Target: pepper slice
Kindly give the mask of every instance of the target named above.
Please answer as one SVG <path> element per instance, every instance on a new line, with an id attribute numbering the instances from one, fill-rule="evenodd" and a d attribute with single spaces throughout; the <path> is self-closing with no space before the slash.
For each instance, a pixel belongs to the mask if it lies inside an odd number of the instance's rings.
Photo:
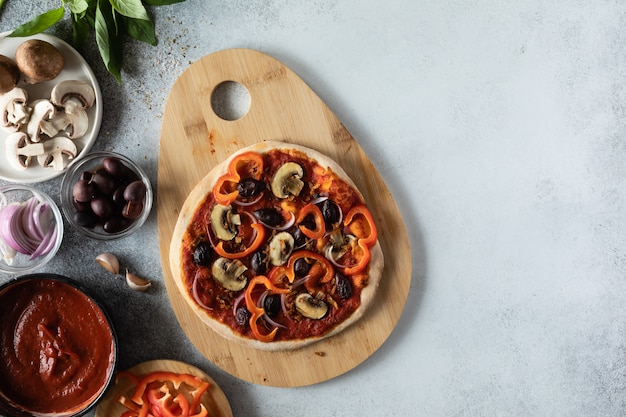
<path id="1" fill-rule="evenodd" d="M 251 254 L 257 250 L 261 245 L 265 237 L 265 227 L 261 224 L 255 223 L 250 226 L 257 232 L 254 239 L 248 247 L 242 251 L 238 252 L 227 252 L 223 247 L 223 241 L 220 241 L 215 247 L 215 252 L 219 254 L 220 256 L 231 259 L 239 259 L 247 256 Z"/>
<path id="2" fill-rule="evenodd" d="M 377 230 L 371 212 L 363 205 L 359 205 L 354 207 L 349 211 L 344 220 L 344 224 L 364 245 L 369 247 L 373 246 L 377 239 Z"/>
<path id="3" fill-rule="evenodd" d="M 213 190 L 215 200 L 220 204 L 227 205 L 233 202 L 240 195 L 236 185 L 242 180 L 242 173 L 247 178 L 260 179 L 263 169 L 263 158 L 261 154 L 251 151 L 235 156 L 227 168 L 227 173 L 218 178 Z"/>
<path id="4" fill-rule="evenodd" d="M 255 287 L 262 284 L 268 290 L 274 293 L 279 294 L 288 293 L 290 289 L 281 288 L 277 287 L 268 277 L 261 275 L 257 275 L 249 282 L 244 295 L 247 309 L 252 314 L 249 320 L 251 330 L 256 339 L 265 342 L 271 342 L 274 338 L 279 328 L 275 327 L 269 334 L 262 334 L 258 327 L 258 320 L 265 314 L 265 310 L 262 308 L 257 306 L 256 302 L 252 299 L 252 293 Z"/>
<path id="5" fill-rule="evenodd" d="M 300 229 L 304 235 L 312 239 L 318 239 L 324 236 L 326 232 L 325 228 L 325 224 L 324 220 L 323 215 L 320 209 L 316 204 L 310 203 L 303 207 L 300 211 L 296 220 L 297 224 L 301 223 L 308 215 L 312 216 L 315 224 L 315 229 L 310 229 L 303 225 L 299 225 Z"/>
<path id="6" fill-rule="evenodd" d="M 282 276 L 286 276 L 291 284 L 295 279 L 295 264 L 298 259 L 313 259 L 323 267 L 325 272 L 320 282 L 329 282 L 334 276 L 334 270 L 330 262 L 324 257 L 314 252 L 307 250 L 301 250 L 293 253 L 290 257 L 286 265 L 280 266 L 273 268 L 269 275 L 269 278 L 272 283 L 277 283 Z"/>

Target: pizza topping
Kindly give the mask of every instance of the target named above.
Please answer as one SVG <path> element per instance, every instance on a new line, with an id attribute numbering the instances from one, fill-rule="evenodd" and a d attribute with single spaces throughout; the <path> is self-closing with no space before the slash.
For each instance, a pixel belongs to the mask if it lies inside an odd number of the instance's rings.
<path id="1" fill-rule="evenodd" d="M 267 316 L 264 308 L 256 303 L 252 296 L 253 292 L 257 286 L 265 286 L 266 290 L 267 290 L 274 294 L 285 294 L 289 292 L 289 289 L 280 288 L 275 285 L 265 276 L 260 275 L 253 278 L 246 289 L 245 294 L 246 307 L 251 314 L 250 320 L 249 321 L 250 327 L 256 339 L 266 342 L 272 341 L 278 331 L 278 327 L 276 325 L 273 330 L 266 334 L 262 334 L 257 324 L 262 317 Z M 268 292 L 267 291 L 263 293 L 266 298 L 268 293 Z M 268 323 L 269 321 L 267 317 L 265 319 Z"/>
<path id="2" fill-rule="evenodd" d="M 263 159 L 261 155 L 255 152 L 245 152 L 235 157 L 230 163 L 227 170 L 228 172 L 219 178 L 213 190 L 213 194 L 217 202 L 224 205 L 230 204 L 236 200 L 240 194 L 240 183 L 246 182 L 241 188 L 247 190 L 250 182 L 248 179 L 257 180 L 259 179 L 263 170 Z M 263 188 L 259 187 L 258 189 L 259 193 L 264 188 L 263 184 Z M 253 192 L 257 187 L 253 186 Z"/>
<path id="3" fill-rule="evenodd" d="M 342 218 L 341 208 L 333 201 L 329 199 L 326 199 L 318 205 L 322 213 L 324 219 L 327 225 L 337 224 L 341 222 Z"/>
<path id="4" fill-rule="evenodd" d="M 253 178 L 247 178 L 241 181 L 240 181 L 237 187 L 238 192 L 240 197 L 248 198 L 252 197 L 259 196 L 265 188 L 265 184 L 263 181 L 257 180 Z"/>
<path id="5" fill-rule="evenodd" d="M 278 169 L 274 175 L 271 185 L 271 189 L 274 195 L 279 198 L 287 198 L 291 195 L 295 196 L 299 195 L 304 186 L 304 182 L 302 180 L 304 173 L 302 166 L 294 162 L 286 162 Z"/>
<path id="6" fill-rule="evenodd" d="M 256 251 L 252 256 L 250 260 L 250 265 L 253 272 L 258 275 L 263 275 L 267 272 L 268 266 L 268 258 L 266 253 L 262 251 Z"/>
<path id="7" fill-rule="evenodd" d="M 288 212 L 289 219 L 285 222 L 283 215 L 277 210 L 273 208 L 262 208 L 254 211 L 254 216 L 263 224 L 267 227 L 271 229 L 278 230 L 286 230 L 290 228 L 295 222 L 295 218 L 294 213 Z"/>
<path id="8" fill-rule="evenodd" d="M 229 291 L 240 291 L 246 286 L 247 278 L 243 273 L 248 269 L 242 262 L 236 259 L 229 259 L 222 257 L 213 262 L 211 270 L 213 278 Z"/>
<path id="9" fill-rule="evenodd" d="M 352 283 L 348 277 L 338 272 L 335 276 L 336 286 L 336 292 L 338 296 L 342 299 L 347 299 L 351 297 L 353 289 L 352 288 Z"/>
<path id="10" fill-rule="evenodd" d="M 322 300 L 318 298 L 314 297 L 308 293 L 301 293 L 296 297 L 295 304 L 297 311 L 301 313 L 305 317 L 313 319 L 318 320 L 322 318 L 327 314 L 328 310 L 328 305 Z"/>
<path id="11" fill-rule="evenodd" d="M 220 256 L 228 258 L 238 259 L 246 257 L 250 255 L 256 251 L 260 246 L 263 242 L 265 237 L 265 229 L 262 224 L 257 223 L 253 223 L 250 227 L 251 227 L 253 234 L 247 247 L 243 248 L 240 247 L 241 250 L 232 252 L 228 252 L 224 249 L 223 244 L 225 242 L 220 242 L 215 246 L 215 250 Z"/>
<path id="12" fill-rule="evenodd" d="M 211 212 L 210 219 L 211 228 L 214 233 L 219 239 L 227 241 L 234 239 L 237 234 L 237 226 L 241 224 L 241 219 L 239 215 L 233 213 L 232 206 L 218 204 L 213 207 Z"/>
<path id="13" fill-rule="evenodd" d="M 205 266 L 209 265 L 211 259 L 212 251 L 210 243 L 205 241 L 201 241 L 196 247 L 193 254 L 193 261 L 195 265 L 201 266 Z"/>
<path id="14" fill-rule="evenodd" d="M 312 239 L 318 239 L 324 236 L 326 232 L 324 219 L 321 211 L 317 205 L 313 204 L 305 205 L 300 212 L 296 221 L 299 225 L 300 229 L 304 235 Z"/>
<path id="15" fill-rule="evenodd" d="M 283 231 L 275 235 L 270 242 L 269 247 L 269 253 L 270 263 L 275 266 L 285 265 L 294 248 L 294 238 L 290 233 Z"/>

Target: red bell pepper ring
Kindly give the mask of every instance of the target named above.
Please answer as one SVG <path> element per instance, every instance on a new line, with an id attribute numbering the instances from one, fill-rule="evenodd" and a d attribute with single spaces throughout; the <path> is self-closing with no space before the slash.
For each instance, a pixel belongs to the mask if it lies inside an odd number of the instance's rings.
<path id="1" fill-rule="evenodd" d="M 304 235 L 312 239 L 318 239 L 324 236 L 326 232 L 324 219 L 321 211 L 319 207 L 315 204 L 310 203 L 301 209 L 296 220 L 297 224 L 301 223 L 308 215 L 312 216 L 315 224 L 315 229 L 310 229 L 303 225 L 299 225 L 300 229 Z"/>
<path id="2" fill-rule="evenodd" d="M 236 156 L 230 163 L 227 169 L 227 173 L 218 178 L 213 190 L 215 200 L 220 204 L 227 205 L 236 200 L 239 195 L 236 185 L 241 181 L 242 174 L 249 178 L 260 179 L 263 169 L 263 156 L 255 152 L 249 151 Z"/>
<path id="3" fill-rule="evenodd" d="M 280 288 L 273 283 L 268 277 L 261 275 L 256 276 L 249 282 L 244 295 L 247 310 L 252 314 L 249 320 L 251 330 L 256 339 L 265 342 L 271 342 L 274 338 L 279 328 L 275 328 L 269 333 L 265 334 L 261 333 L 258 327 L 258 320 L 265 314 L 265 310 L 261 307 L 259 307 L 252 297 L 252 293 L 255 287 L 262 284 L 268 290 L 274 293 L 279 294 L 288 293 L 290 289 Z"/>
<path id="4" fill-rule="evenodd" d="M 255 230 L 256 234 L 252 243 L 248 246 L 242 251 L 238 252 L 229 252 L 224 249 L 223 245 L 224 241 L 220 241 L 215 247 L 215 252 L 219 254 L 220 256 L 231 259 L 239 259 L 250 255 L 254 252 L 260 247 L 263 242 L 265 238 L 265 227 L 261 224 L 255 223 L 250 226 Z"/>

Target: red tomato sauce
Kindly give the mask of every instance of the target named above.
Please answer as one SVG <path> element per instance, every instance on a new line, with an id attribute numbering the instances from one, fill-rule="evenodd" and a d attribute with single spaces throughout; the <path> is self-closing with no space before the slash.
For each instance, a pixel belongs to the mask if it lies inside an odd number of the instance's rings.
<path id="1" fill-rule="evenodd" d="M 113 332 L 103 312 L 93 300 L 73 286 L 63 281 L 44 277 L 20 280 L 5 287 L 0 293 L 0 397 L 15 408 L 27 410 L 32 413 L 53 413 L 61 415 L 70 415 L 83 409 L 102 393 L 113 372 L 115 357 L 115 348 Z"/>

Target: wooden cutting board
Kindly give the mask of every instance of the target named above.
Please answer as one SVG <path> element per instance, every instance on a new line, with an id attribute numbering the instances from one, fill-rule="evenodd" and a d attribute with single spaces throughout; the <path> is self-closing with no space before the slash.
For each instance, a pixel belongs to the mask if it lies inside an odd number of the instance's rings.
<path id="1" fill-rule="evenodd" d="M 194 63 L 176 81 L 168 98 L 163 116 L 158 168 L 157 205 L 160 252 L 164 278 L 173 309 L 184 331 L 200 352 L 219 368 L 246 381 L 270 386 L 291 387 L 315 384 L 343 374 L 363 362 L 379 348 L 391 333 L 401 314 L 409 292 L 412 262 L 409 240 L 402 216 L 388 188 L 358 143 L 317 95 L 288 67 L 268 55 L 249 49 L 229 49 L 208 55 Z M 377 294 L 378 300 L 360 321 L 338 335 L 296 351 L 282 352 L 257 351 L 226 340 L 215 333 L 197 318 L 179 292 L 168 262 L 171 236 L 181 207 L 191 189 L 215 166 L 236 150 L 264 140 L 286 141 L 314 148 L 336 160 L 359 187 L 375 218 L 385 259 L 384 275 Z M 211 104 L 211 97 L 216 87 L 228 80 L 245 85 L 250 97 L 250 107 L 245 116 L 235 121 L 219 118 Z M 379 138 L 380 146 L 394 146 L 385 138 Z"/>

